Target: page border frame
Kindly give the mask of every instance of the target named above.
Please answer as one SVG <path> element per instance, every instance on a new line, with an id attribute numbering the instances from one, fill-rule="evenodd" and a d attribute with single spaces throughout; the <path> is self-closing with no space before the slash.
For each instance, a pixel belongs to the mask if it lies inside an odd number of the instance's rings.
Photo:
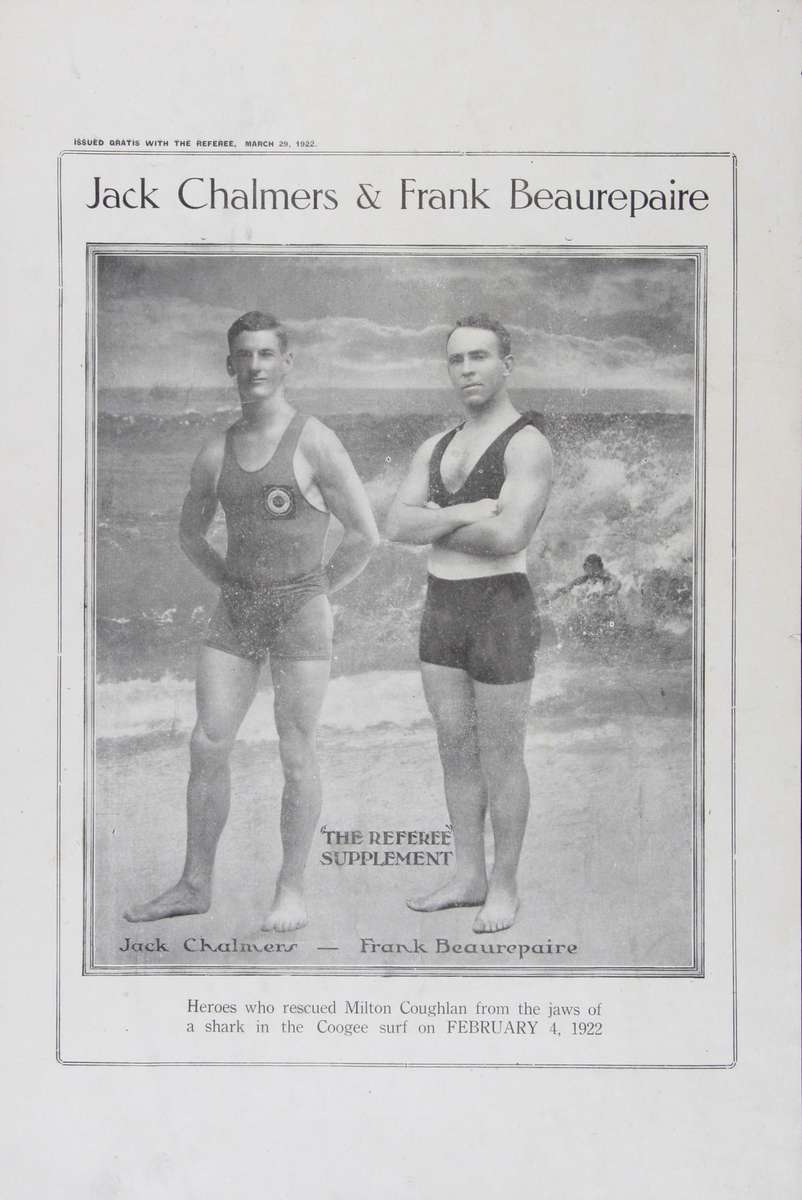
<path id="1" fill-rule="evenodd" d="M 737 1008 L 738 975 L 737 962 L 737 911 L 736 844 L 737 796 L 737 712 L 735 705 L 737 660 L 736 613 L 737 604 L 736 573 L 738 470 L 738 243 L 737 225 L 738 209 L 737 176 L 738 161 L 735 153 L 724 151 L 661 152 L 559 151 L 550 152 L 536 151 L 387 151 L 249 150 L 222 151 L 139 149 L 120 148 L 116 149 L 89 148 L 78 150 L 65 150 L 58 154 L 57 166 L 58 285 L 58 421 L 57 425 L 58 477 L 57 511 L 58 519 L 57 586 L 57 607 L 56 700 L 57 710 L 56 733 L 57 798 L 56 829 L 57 843 L 56 918 L 56 1056 L 58 1061 L 67 1065 L 99 1065 L 120 1066 L 137 1065 L 284 1066 L 319 1066 L 396 1067 L 409 1065 L 427 1067 L 488 1067 L 499 1069 L 510 1067 L 526 1067 L 532 1069 L 651 1070 L 686 1070 L 732 1069 L 736 1064 L 738 1057 Z M 64 576 L 62 537 L 63 431 L 63 223 L 62 196 L 62 160 L 67 156 L 83 156 L 88 155 L 160 157 L 164 155 L 186 157 L 290 157 L 337 157 L 360 158 L 383 157 L 462 157 L 490 158 L 494 157 L 561 158 L 565 157 L 582 158 L 724 158 L 730 160 L 732 175 L 732 374 L 731 382 L 732 396 L 731 495 L 730 519 L 731 523 L 731 607 L 730 661 L 731 717 L 729 728 L 729 739 L 731 751 L 730 774 L 731 830 L 731 941 L 732 963 L 732 1060 L 726 1063 L 652 1064 L 544 1063 L 540 1064 L 526 1063 L 499 1064 L 477 1063 L 411 1063 L 389 1062 L 385 1063 L 327 1062 L 226 1062 L 203 1060 L 190 1062 L 185 1060 L 146 1062 L 136 1062 L 129 1060 L 109 1062 L 64 1060 L 61 1056 L 61 905 L 61 871 L 62 827 L 61 812 L 62 792 L 61 759 L 62 698 L 63 686 L 62 663 L 62 627 Z M 302 972 L 274 971 L 244 971 L 237 969 L 218 968 L 215 972 L 179 968 L 177 972 L 160 971 L 159 975 L 176 973 L 183 976 L 221 974 L 231 978 L 270 975 L 301 974 L 319 976 L 323 973 L 317 968 Z M 704 288 L 705 320 L 701 321 L 701 314 L 697 312 L 697 338 L 701 327 L 704 358 L 706 367 L 707 335 L 706 314 L 707 292 Z M 582 977 L 590 972 L 579 971 L 564 973 L 542 970 L 534 977 L 565 978 Z M 695 558 L 694 565 L 694 592 L 696 601 L 700 578 L 702 589 L 699 604 L 703 605 L 704 569 L 700 572 Z M 702 501 L 694 515 L 694 525 L 698 525 L 700 516 L 704 527 L 705 506 L 703 489 Z M 697 340 L 697 402 L 701 394 L 704 408 L 704 389 L 699 393 L 698 380 L 702 356 Z M 704 784 L 704 739 L 702 735 L 698 760 L 702 775 L 702 789 Z M 475 971 L 466 976 L 464 972 L 454 972 L 458 977 L 471 978 L 487 977 L 491 972 Z M 501 975 L 493 973 L 495 977 L 505 978 L 522 974 L 531 977 L 533 973 L 508 970 Z M 696 658 L 698 632 L 696 619 L 697 609 L 694 603 L 694 655 Z M 694 685 L 698 669 L 704 672 L 704 656 L 702 639 L 701 666 L 694 666 Z M 354 977 L 355 972 L 347 970 L 342 972 L 327 970 L 325 975 L 342 974 Z M 394 974 L 420 977 L 421 972 L 401 970 Z M 704 613 L 700 606 L 701 621 L 697 623 L 704 633 Z M 457 246 L 440 246 L 440 251 L 459 250 Z M 447 977 L 450 973 L 439 970 L 434 978 Z M 704 902 L 703 864 L 702 873 L 701 908 Z M 142 971 L 125 971 L 124 974 L 142 976 Z M 700 932 L 700 945 L 703 949 L 704 929 L 702 925 Z M 359 972 L 359 974 L 386 974 L 386 971 Z M 697 721 L 694 714 L 693 735 L 696 739 Z M 305 243 L 304 249 L 324 248 Z M 694 475 L 698 468 L 695 444 Z M 689 975 L 684 968 L 681 978 L 698 977 Z M 408 248 L 394 244 L 392 248 L 397 251 Z M 529 244 L 519 249 L 535 249 L 535 245 Z M 695 427 L 699 417 L 698 404 L 695 414 Z M 645 249 L 654 251 L 659 248 L 653 244 Z M 86 855 L 86 828 L 84 834 L 84 855 Z M 572 245 L 571 249 L 576 252 L 583 247 Z M 621 978 L 617 971 L 613 976 L 603 976 L 610 978 Z M 703 385 L 706 385 L 706 369 L 703 375 Z M 369 250 L 377 250 L 377 246 L 370 246 Z M 554 246 L 542 247 L 554 251 Z M 112 973 L 103 969 L 102 975 Z M 209 250 L 210 246 L 206 244 L 202 249 Z M 694 832 L 694 845 L 698 844 Z M 701 812 L 703 818 L 704 807 L 702 803 Z M 124 972 L 114 971 L 115 976 Z M 696 903 L 697 894 L 695 888 L 694 897 Z M 697 273 L 697 296 L 699 283 Z M 596 246 L 585 249 L 600 249 Z M 435 247 L 426 247 L 430 252 Z M 636 247 L 625 247 L 631 251 Z M 498 250 L 503 247 L 487 248 Z M 702 476 L 702 490 L 705 484 Z M 294 247 L 296 253 L 300 247 Z M 670 250 L 676 247 L 665 247 Z"/>

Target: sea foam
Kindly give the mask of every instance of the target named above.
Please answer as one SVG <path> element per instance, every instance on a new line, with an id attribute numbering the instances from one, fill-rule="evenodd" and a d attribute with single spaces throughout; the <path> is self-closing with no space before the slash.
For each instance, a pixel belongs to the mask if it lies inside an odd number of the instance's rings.
<path id="1" fill-rule="evenodd" d="M 410 729 L 430 720 L 418 670 L 404 671 L 376 671 L 336 678 L 330 681 L 319 725 L 323 732 L 355 732 L 390 726 L 400 729 Z M 97 738 L 112 739 L 138 737 L 155 734 L 186 735 L 195 723 L 195 698 L 193 682 L 167 675 L 158 681 L 136 680 L 100 683 L 95 690 L 95 732 Z M 277 737 L 273 711 L 273 689 L 269 686 L 259 691 L 239 731 L 239 739 L 247 743 L 275 742 Z M 532 705 L 544 702 L 560 690 L 559 670 L 540 671 L 533 686 Z"/>

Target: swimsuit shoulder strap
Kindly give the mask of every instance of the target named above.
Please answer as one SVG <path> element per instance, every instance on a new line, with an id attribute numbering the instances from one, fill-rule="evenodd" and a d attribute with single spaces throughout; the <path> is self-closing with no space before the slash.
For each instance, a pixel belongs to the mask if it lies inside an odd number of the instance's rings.
<path id="1" fill-rule="evenodd" d="M 238 422 L 236 422 L 226 429 L 224 439 L 224 452 L 217 485 L 219 490 L 223 478 L 233 470 L 237 470 L 238 466 L 233 450 L 233 436 Z"/>
<path id="2" fill-rule="evenodd" d="M 532 414 L 528 413 L 521 415 L 518 419 L 505 429 L 493 442 L 486 453 L 492 452 L 498 455 L 502 458 L 510 441 L 519 431 L 529 425 L 534 423 L 532 419 Z"/>
<path id="3" fill-rule="evenodd" d="M 430 499 L 437 501 L 439 493 L 445 491 L 440 471 L 440 464 L 445 451 L 457 432 L 463 428 L 463 423 L 448 431 L 438 440 L 433 449 L 429 462 L 429 495 Z"/>
<path id="4" fill-rule="evenodd" d="M 525 412 L 509 426 L 493 441 L 479 461 L 486 469 L 496 467 L 503 472 L 504 455 L 509 444 L 513 437 L 524 428 L 531 426 L 543 432 L 543 422 L 541 414 L 534 412 Z"/>
<path id="5" fill-rule="evenodd" d="M 277 446 L 274 456 L 275 460 L 281 455 L 287 455 L 291 461 L 304 427 L 308 418 L 299 412 L 295 412 L 284 432 Z"/>
<path id="6" fill-rule="evenodd" d="M 296 411 L 284 431 L 273 454 L 264 469 L 269 471 L 274 478 L 283 477 L 289 477 L 292 473 L 293 458 L 304 426 L 308 418 L 302 414 Z"/>
<path id="7" fill-rule="evenodd" d="M 478 459 L 456 495 L 474 499 L 484 496 L 498 496 L 505 480 L 505 471 L 504 460 L 507 447 L 516 434 L 529 425 L 537 425 L 532 414 L 526 413 L 521 415 L 499 434 L 490 444 Z"/>

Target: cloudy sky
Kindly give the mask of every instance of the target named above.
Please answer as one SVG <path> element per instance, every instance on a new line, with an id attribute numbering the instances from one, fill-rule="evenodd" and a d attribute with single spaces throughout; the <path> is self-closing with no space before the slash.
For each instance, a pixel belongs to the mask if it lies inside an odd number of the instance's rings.
<path id="1" fill-rule="evenodd" d="M 98 362 L 101 387 L 225 387 L 226 329 L 241 312 L 256 308 L 274 312 L 288 324 L 296 357 L 294 382 L 301 387 L 392 389 L 445 387 L 444 338 L 458 316 L 483 310 L 498 316 L 512 332 L 515 361 L 514 387 L 660 392 L 665 408 L 689 412 L 693 406 L 695 264 L 688 258 L 593 258 L 577 256 L 308 255 L 255 253 L 251 255 L 104 256 L 98 262 Z"/>

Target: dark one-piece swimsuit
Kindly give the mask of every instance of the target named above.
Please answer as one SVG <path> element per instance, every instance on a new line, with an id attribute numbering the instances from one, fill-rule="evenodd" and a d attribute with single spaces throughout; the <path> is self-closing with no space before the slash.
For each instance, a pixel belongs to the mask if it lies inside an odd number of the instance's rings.
<path id="1" fill-rule="evenodd" d="M 255 471 L 245 471 L 237 461 L 232 443 L 236 425 L 226 432 L 224 459 L 216 490 L 225 514 L 228 541 L 226 558 L 227 580 L 222 586 L 219 604 L 209 623 L 205 645 L 260 663 L 267 657 L 290 659 L 328 659 L 331 655 L 331 615 L 326 597 L 327 586 L 322 561 L 329 514 L 311 505 L 304 496 L 294 475 L 293 458 L 306 418 L 296 412 L 268 462 Z"/>

